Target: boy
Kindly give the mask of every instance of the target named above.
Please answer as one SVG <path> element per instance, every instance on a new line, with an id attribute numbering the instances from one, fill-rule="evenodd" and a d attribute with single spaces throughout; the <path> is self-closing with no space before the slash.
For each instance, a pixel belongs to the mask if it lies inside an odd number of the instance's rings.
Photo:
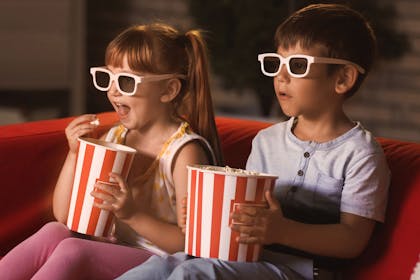
<path id="1" fill-rule="evenodd" d="M 384 222 L 389 180 L 389 173 L 383 151 L 372 135 L 357 122 L 353 122 L 344 112 L 343 103 L 357 91 L 371 68 L 375 52 L 375 37 L 370 26 L 360 14 L 345 6 L 332 4 L 315 4 L 297 11 L 278 27 L 275 35 L 276 53 L 266 53 L 258 56 L 263 74 L 273 77 L 276 96 L 284 113 L 291 117 L 288 121 L 274 125 L 260 132 L 253 141 L 252 150 L 247 163 L 247 169 L 279 175 L 273 194 L 265 193 L 269 209 L 241 208 L 231 214 L 233 219 L 246 225 L 233 225 L 231 229 L 245 234 L 236 241 L 244 243 L 261 243 L 266 246 L 259 263 L 228 262 L 215 259 L 189 259 L 182 252 L 166 258 L 153 258 L 141 266 L 123 275 L 122 279 L 325 279 L 335 276 L 332 267 L 336 268 L 339 259 L 355 258 L 363 251 L 369 240 L 376 222 Z"/>

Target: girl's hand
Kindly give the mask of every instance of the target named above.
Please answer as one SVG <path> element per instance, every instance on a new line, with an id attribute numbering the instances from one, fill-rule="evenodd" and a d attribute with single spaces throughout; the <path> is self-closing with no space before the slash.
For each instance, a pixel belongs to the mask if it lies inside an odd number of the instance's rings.
<path id="1" fill-rule="evenodd" d="M 69 146 L 70 152 L 77 153 L 78 143 L 78 137 L 90 134 L 96 129 L 98 125 L 94 123 L 90 123 L 97 119 L 96 115 L 92 114 L 86 114 L 76 118 L 72 121 L 68 125 L 65 130 L 65 132 Z"/>
<path id="2" fill-rule="evenodd" d="M 243 204 L 237 207 L 231 214 L 232 222 L 231 229 L 240 233 L 241 233 L 236 242 L 248 244 L 252 243 L 267 244 L 275 243 L 276 238 L 279 233 L 281 233 L 282 223 L 284 217 L 279 202 L 273 198 L 271 192 L 268 191 L 264 194 L 268 203 L 268 208 L 252 206 L 247 206 Z"/>
<path id="3" fill-rule="evenodd" d="M 187 197 L 184 197 L 181 202 L 182 206 L 181 207 L 181 228 L 183 233 L 185 234 L 186 229 L 187 213 Z"/>
<path id="4" fill-rule="evenodd" d="M 96 198 L 93 205 L 96 207 L 106 210 L 112 211 L 116 217 L 122 220 L 130 218 L 135 212 L 135 205 L 134 201 L 133 196 L 124 179 L 118 174 L 110 173 L 110 177 L 114 179 L 115 184 L 96 182 L 95 185 L 94 191 L 91 192 L 91 195 Z"/>

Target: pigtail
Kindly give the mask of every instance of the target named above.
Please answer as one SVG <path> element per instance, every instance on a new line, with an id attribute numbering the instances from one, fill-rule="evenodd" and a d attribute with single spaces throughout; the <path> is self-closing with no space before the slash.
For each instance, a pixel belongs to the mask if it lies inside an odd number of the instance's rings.
<path id="1" fill-rule="evenodd" d="M 204 41 L 199 31 L 197 30 L 193 30 L 186 33 L 185 36 L 187 38 L 186 47 L 188 58 L 188 93 L 184 102 L 186 102 L 185 106 L 187 118 L 193 130 L 205 138 L 210 144 L 213 149 L 216 159 L 216 165 L 222 165 L 223 161 L 220 143 L 218 134 L 214 118 L 214 112 L 211 95 L 209 80 L 209 66 L 207 54 L 207 49 Z"/>

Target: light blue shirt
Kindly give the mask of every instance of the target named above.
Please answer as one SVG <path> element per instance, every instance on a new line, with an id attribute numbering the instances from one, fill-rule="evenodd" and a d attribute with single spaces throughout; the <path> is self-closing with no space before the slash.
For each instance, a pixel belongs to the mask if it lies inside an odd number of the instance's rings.
<path id="1" fill-rule="evenodd" d="M 346 212 L 382 222 L 385 216 L 389 181 L 389 171 L 383 151 L 370 132 L 366 130 L 358 123 L 350 130 L 332 141 L 321 143 L 300 140 L 292 132 L 294 117 L 288 121 L 276 124 L 259 132 L 253 141 L 252 148 L 247 164 L 247 169 L 267 173 L 278 175 L 273 195 L 280 201 L 285 215 L 290 218 L 307 223 L 338 223 L 340 212 Z"/>

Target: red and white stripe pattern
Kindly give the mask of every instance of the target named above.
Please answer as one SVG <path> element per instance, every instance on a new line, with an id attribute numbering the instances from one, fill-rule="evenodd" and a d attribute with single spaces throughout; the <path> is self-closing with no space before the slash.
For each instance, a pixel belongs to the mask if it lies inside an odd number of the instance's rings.
<path id="1" fill-rule="evenodd" d="M 94 199 L 90 194 L 94 187 L 95 181 L 111 182 L 109 175 L 110 172 L 121 174 L 123 178 L 127 178 L 136 151 L 129 147 L 123 145 L 106 142 L 94 139 L 83 138 L 79 138 L 79 148 L 74 180 L 67 222 L 67 225 L 71 230 L 90 235 L 99 236 L 108 236 L 112 228 L 113 220 L 113 214 L 107 211 L 93 206 Z"/>
<path id="2" fill-rule="evenodd" d="M 264 191 L 273 189 L 276 176 L 236 176 L 229 173 L 224 174 L 203 169 L 189 167 L 188 199 L 186 231 L 185 253 L 193 256 L 215 258 L 231 261 L 246 261 L 250 262 L 257 261 L 259 257 L 261 246 L 253 244 L 254 245 L 240 244 L 235 240 L 239 233 L 232 231 L 229 226 L 231 222 L 229 216 L 235 204 L 240 203 L 248 203 L 260 205 L 265 203 Z"/>

